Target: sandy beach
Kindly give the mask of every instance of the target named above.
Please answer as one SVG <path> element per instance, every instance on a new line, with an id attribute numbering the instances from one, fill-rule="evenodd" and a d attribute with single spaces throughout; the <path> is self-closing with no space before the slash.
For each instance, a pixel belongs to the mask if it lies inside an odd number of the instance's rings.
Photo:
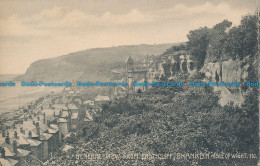
<path id="1" fill-rule="evenodd" d="M 18 83 L 15 84 L 18 84 L 14 87 L 0 87 L 0 113 L 11 111 L 27 105 L 37 99 L 43 96 L 45 96 L 51 93 L 51 91 L 58 92 L 62 90 L 62 88 L 46 87 L 20 87 L 22 86 Z"/>

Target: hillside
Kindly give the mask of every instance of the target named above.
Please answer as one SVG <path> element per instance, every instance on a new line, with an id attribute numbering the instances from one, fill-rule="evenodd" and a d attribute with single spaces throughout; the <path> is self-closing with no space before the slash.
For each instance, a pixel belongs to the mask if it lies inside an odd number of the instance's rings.
<path id="1" fill-rule="evenodd" d="M 152 160 L 101 160 L 86 161 L 90 165 L 174 165 L 178 166 L 189 165 L 211 166 L 220 165 L 236 165 L 240 166 L 249 165 L 255 165 L 257 159 L 227 159 L 195 160 L 191 157 L 186 160 L 177 157 L 176 153 L 183 154 L 200 152 L 212 155 L 215 153 L 236 154 L 243 153 L 257 153 L 257 124 L 258 118 L 256 105 L 253 104 L 256 100 L 252 96 L 248 96 L 246 100 L 248 104 L 244 104 L 241 108 L 230 105 L 223 107 L 218 104 L 219 96 L 214 91 L 212 87 L 199 87 L 195 88 L 188 86 L 182 87 L 154 87 L 150 89 L 145 93 L 140 93 L 134 96 L 128 96 L 114 100 L 107 104 L 103 105 L 102 113 L 97 113 L 93 121 L 83 125 L 77 131 L 76 138 L 71 139 L 66 143 L 76 145 L 77 155 L 83 152 L 93 154 L 117 154 L 121 155 L 126 154 L 173 154 L 174 159 L 159 159 L 155 158 Z M 178 75 L 174 81 L 194 81 L 198 82 L 202 78 L 191 79 L 186 75 Z M 74 149 L 67 153 L 75 153 Z M 86 142 L 82 146 L 81 142 Z M 252 104 L 249 107 L 248 103 Z"/>
<path id="2" fill-rule="evenodd" d="M 146 55 L 158 55 L 162 53 L 167 49 L 175 44 L 169 44 L 147 45 L 143 44 L 141 45 L 121 46 L 117 47 L 103 48 L 99 48 L 89 49 L 61 56 L 54 58 L 49 59 L 39 60 L 31 64 L 26 73 L 22 75 L 15 78 L 15 80 L 28 81 L 77 81 L 79 80 L 84 81 L 105 80 L 109 79 L 111 69 L 119 67 L 122 67 L 123 63 L 128 56 L 132 56 L 135 60 L 139 61 L 144 59 Z"/>
<path id="3" fill-rule="evenodd" d="M 113 154 L 116 160 L 108 159 L 77 161 L 89 165 L 168 165 L 181 166 L 185 165 L 200 166 L 233 165 L 239 166 L 252 165 L 257 165 L 257 157 L 250 157 L 250 153 L 258 157 L 259 138 L 258 125 L 259 95 L 257 89 L 243 86 L 237 87 L 220 87 L 206 86 L 160 87 L 154 86 L 146 91 L 140 91 L 133 95 L 120 96 L 102 106 L 102 111 L 96 112 L 92 121 L 80 124 L 80 129 L 65 142 L 75 147 L 67 152 L 59 152 L 55 158 L 61 158 L 70 154 Z M 162 72 L 158 81 L 163 82 L 202 82 L 206 81 L 221 82 L 232 82 L 236 81 L 242 83 L 246 81 L 255 82 L 259 79 L 257 69 L 258 56 L 256 48 L 256 16 L 244 16 L 241 21 L 241 25 L 232 28 L 228 31 L 225 30 L 230 26 L 230 22 L 226 21 L 216 25 L 213 29 L 205 28 L 190 31 L 187 43 L 169 48 L 162 54 L 154 59 L 152 67 L 155 71 Z M 141 158 L 127 159 L 121 160 L 120 156 L 131 156 L 131 154 L 140 154 Z M 230 99 L 238 100 L 242 92 L 243 99 L 238 104 Z M 173 158 L 165 157 L 160 154 L 173 154 Z M 187 62 L 194 62 L 193 71 Z M 197 153 L 201 156 L 208 153 L 208 157 L 196 157 Z M 63 160 L 57 159 L 57 163 L 64 164 Z M 192 72 L 182 69 L 189 68 Z M 155 66 L 161 66 L 158 71 Z M 251 49 L 244 50 L 245 46 Z"/>

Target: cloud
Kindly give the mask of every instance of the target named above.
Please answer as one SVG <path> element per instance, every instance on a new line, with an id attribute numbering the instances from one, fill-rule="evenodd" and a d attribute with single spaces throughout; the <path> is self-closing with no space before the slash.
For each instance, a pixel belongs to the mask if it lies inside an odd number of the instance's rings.
<path id="1" fill-rule="evenodd" d="M 238 24 L 242 14 L 248 13 L 249 11 L 245 9 L 233 9 L 226 3 L 222 3 L 214 5 L 208 2 L 202 5 L 192 6 L 187 6 L 183 4 L 179 4 L 171 8 L 151 12 L 147 13 L 138 11 L 137 9 L 133 9 L 129 12 L 125 14 L 114 14 L 108 11 L 99 16 L 95 15 L 76 9 L 71 9 L 63 7 L 56 7 L 51 9 L 47 9 L 35 15 L 23 18 L 16 15 L 0 20 L 0 35 L 28 36 L 29 35 L 50 35 L 60 34 L 55 30 L 68 31 L 78 30 L 76 28 L 93 27 L 94 30 L 96 27 L 127 26 L 142 24 L 153 24 L 160 23 L 166 24 L 170 21 L 176 21 L 190 23 L 197 26 L 192 26 L 191 28 L 197 27 L 198 25 L 203 26 L 212 26 L 220 21 L 224 19 L 228 19 L 232 21 L 236 24 Z"/>
<path id="2" fill-rule="evenodd" d="M 21 62 L 20 68 L 15 70 L 10 65 L 1 67 L 0 73 L 21 73 L 25 71 L 27 66 L 32 62 L 38 59 L 54 57 L 71 52 L 94 47 L 105 47 L 117 45 L 137 44 L 144 43 L 148 44 L 159 43 L 165 43 L 187 41 L 186 34 L 193 29 L 206 26 L 210 27 L 220 22 L 225 19 L 227 19 L 238 25 L 242 15 L 251 12 L 245 8 L 235 8 L 224 2 L 216 5 L 209 3 L 193 6 L 188 6 L 182 3 L 162 9 L 156 9 L 148 11 L 142 11 L 134 8 L 124 13 L 116 13 L 109 11 L 97 14 L 89 13 L 88 10 L 83 10 L 78 8 L 62 7 L 56 7 L 43 10 L 41 12 L 28 16 L 23 16 L 15 15 L 0 19 L 0 57 L 1 61 L 12 65 L 15 58 L 18 64 L 20 56 L 26 57 Z"/>
<path id="3" fill-rule="evenodd" d="M 192 6 L 187 6 L 183 4 L 179 4 L 174 7 L 163 10 L 155 11 L 155 15 L 156 15 L 160 16 L 161 20 L 163 17 L 165 20 L 170 19 L 177 21 L 184 20 L 188 23 L 190 23 L 202 26 L 212 26 L 221 21 L 225 19 L 229 19 L 231 21 L 236 25 L 238 25 L 240 21 L 242 15 L 244 15 L 251 12 L 252 13 L 253 12 L 247 9 L 236 8 L 232 8 L 229 4 L 225 3 L 220 3 L 217 5 L 212 4 L 208 2 L 207 2 L 202 5 Z M 194 26 L 190 28 L 193 28 L 197 26 Z"/>

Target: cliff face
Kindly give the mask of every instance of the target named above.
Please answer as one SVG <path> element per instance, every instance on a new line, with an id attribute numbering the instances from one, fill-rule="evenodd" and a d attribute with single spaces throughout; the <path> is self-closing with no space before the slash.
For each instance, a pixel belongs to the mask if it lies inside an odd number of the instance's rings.
<path id="1" fill-rule="evenodd" d="M 225 61 L 222 63 L 222 81 L 225 82 L 232 82 L 239 81 L 240 83 L 242 71 L 241 68 L 241 63 L 237 61 L 234 61 L 230 59 L 231 60 Z"/>
<path id="2" fill-rule="evenodd" d="M 224 82 L 231 82 L 240 81 L 240 82 L 247 79 L 248 75 L 248 69 L 250 65 L 245 61 L 241 61 L 243 62 L 236 60 L 236 61 L 229 59 L 231 60 L 225 61 L 223 62 L 222 67 L 222 78 Z"/>
<path id="3" fill-rule="evenodd" d="M 165 76 L 169 78 L 174 77 L 176 74 L 181 73 L 185 74 L 186 73 L 191 73 L 195 71 L 195 64 L 193 60 L 192 61 L 192 56 L 187 52 L 179 52 L 171 54 L 162 56 L 160 60 L 154 63 L 157 65 L 152 66 L 152 71 L 155 71 L 159 77 Z M 154 66 L 158 66 L 157 68 Z"/>
<path id="4" fill-rule="evenodd" d="M 232 83 L 236 82 L 240 83 L 240 87 L 214 87 L 214 91 L 219 93 L 220 97 L 219 104 L 223 106 L 229 103 L 233 103 L 239 106 L 244 102 L 244 98 L 247 92 L 246 88 L 243 89 L 245 82 L 249 80 L 250 73 L 252 72 L 252 68 L 255 68 L 256 62 L 253 58 L 248 56 L 242 60 L 236 59 L 237 60 L 230 59 L 223 61 L 219 61 L 214 63 L 212 62 L 205 62 L 202 69 L 199 71 L 205 74 L 205 81 L 217 82 Z M 196 67 L 196 63 L 193 62 L 193 57 L 186 52 L 182 52 L 181 54 L 177 53 L 161 57 L 161 58 L 157 64 L 159 67 L 155 72 L 161 76 L 165 76 L 170 79 L 173 78 L 176 74 L 185 73 L 191 76 L 197 73 Z"/>
<path id="5" fill-rule="evenodd" d="M 247 79 L 248 75 L 248 70 L 250 66 L 249 62 L 249 58 L 246 58 L 246 59 L 242 61 L 238 60 L 234 60 L 230 59 L 222 62 L 210 63 L 212 62 L 204 64 L 204 66 L 201 71 L 205 74 L 208 80 L 218 82 L 220 81 L 225 82 L 241 82 Z"/>
<path id="6" fill-rule="evenodd" d="M 206 74 L 204 75 L 210 80 L 214 81 L 218 81 L 217 78 L 220 74 L 221 75 L 222 68 L 221 67 L 220 63 L 216 62 L 218 63 L 210 63 L 212 62 L 209 63 L 204 65 L 203 69 L 202 67 L 202 72 Z"/>
<path id="7" fill-rule="evenodd" d="M 15 80 L 26 81 L 80 81 L 91 81 L 100 80 L 105 81 L 109 79 L 111 75 L 111 69 L 122 67 L 124 60 L 129 56 L 131 56 L 138 61 L 143 60 L 147 55 L 158 55 L 162 53 L 169 48 L 175 44 L 161 44 L 157 45 L 143 45 L 123 46 L 107 48 L 102 48 L 90 49 L 54 58 L 36 61 L 30 65 L 25 74 L 22 75 L 15 78 Z"/>
<path id="8" fill-rule="evenodd" d="M 204 64 L 204 66 L 201 71 L 206 74 L 205 75 L 207 80 L 214 82 L 220 82 L 231 83 L 235 82 L 240 83 L 240 87 L 214 87 L 214 90 L 220 92 L 220 97 L 219 104 L 224 105 L 225 105 L 231 102 L 235 104 L 236 105 L 241 105 L 244 101 L 244 97 L 246 93 L 246 90 L 242 90 L 241 86 L 242 87 L 248 79 L 250 71 L 250 66 L 252 67 L 253 63 L 250 62 L 250 58 L 248 57 L 243 60 L 234 60 L 230 59 L 222 62 L 210 63 L 208 63 Z"/>

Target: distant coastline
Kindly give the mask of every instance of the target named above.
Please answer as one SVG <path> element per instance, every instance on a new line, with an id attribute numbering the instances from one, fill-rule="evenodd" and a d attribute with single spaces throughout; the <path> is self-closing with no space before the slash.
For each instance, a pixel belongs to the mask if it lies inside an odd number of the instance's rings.
<path id="1" fill-rule="evenodd" d="M 62 89 L 60 88 L 53 88 L 37 87 L 33 88 L 31 87 L 27 88 L 19 86 L 15 87 L 7 88 L 3 88 L 5 87 L 0 88 L 0 114 L 4 113 L 5 112 L 9 112 L 13 110 L 17 109 L 20 107 L 24 107 L 28 105 L 30 103 L 41 97 L 48 95 L 52 91 L 59 91 Z"/>
<path id="2" fill-rule="evenodd" d="M 48 95 L 52 91 L 59 91 L 62 89 L 60 88 L 55 88 L 35 87 L 26 87 L 17 86 L 13 87 L 1 87 L 0 90 L 0 114 L 4 113 L 5 112 L 9 112 L 13 110 L 17 109 L 20 107 L 24 107 L 28 105 L 30 103 L 41 97 Z M 14 77 L 19 76 L 17 75 L 6 74 L 6 75 L 1 74 L 0 76 L 0 80 L 4 82 L 8 81 L 12 81 Z"/>

